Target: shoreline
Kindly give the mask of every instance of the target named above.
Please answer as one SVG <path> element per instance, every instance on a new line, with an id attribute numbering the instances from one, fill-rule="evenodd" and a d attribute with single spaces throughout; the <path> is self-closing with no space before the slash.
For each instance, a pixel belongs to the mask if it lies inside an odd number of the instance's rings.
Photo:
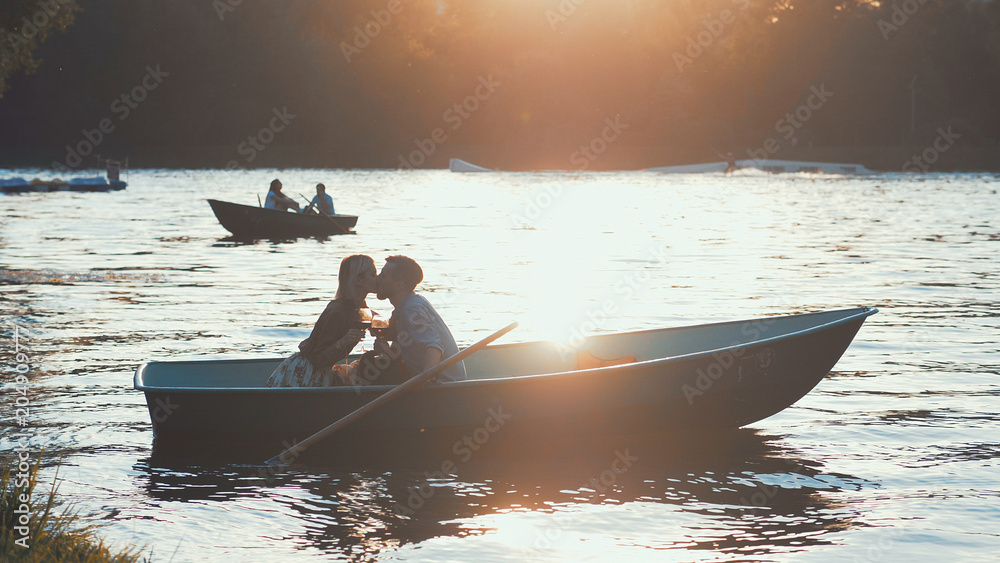
<path id="1" fill-rule="evenodd" d="M 128 157 L 132 169 L 254 170 L 261 169 L 401 169 L 397 160 L 390 158 L 359 162 L 345 162 L 338 158 L 340 147 L 308 145 L 271 146 L 251 163 L 241 161 L 233 146 L 207 145 L 182 147 L 146 147 L 118 148 L 104 152 L 119 158 Z M 724 160 L 716 151 L 668 146 L 616 146 L 584 170 L 562 157 L 541 158 L 528 147 L 502 147 L 455 144 L 450 151 L 431 155 L 418 170 L 447 169 L 449 158 L 458 158 L 499 171 L 522 172 L 549 170 L 582 171 L 639 171 L 647 168 L 713 162 Z M 768 159 L 859 164 L 877 172 L 1000 172 L 1000 147 L 980 147 L 950 146 L 941 151 L 930 143 L 926 145 L 862 147 L 800 147 L 780 146 Z M 65 153 L 46 148 L 27 147 L 15 148 L 5 147 L 0 153 L 0 169 L 42 168 L 58 173 L 100 169 L 94 157 L 90 156 L 77 166 L 60 169 L 53 164 L 64 163 Z M 753 158 L 746 150 L 732 152 L 736 160 Z"/>
<path id="2" fill-rule="evenodd" d="M 38 472 L 42 461 L 41 454 L 30 464 L 16 456 L 2 460 L 0 472 L 0 490 L 3 498 L 0 515 L 0 558 L 4 561 L 48 561 L 54 563 L 76 561 L 119 563 L 145 563 L 149 561 L 137 547 L 111 548 L 98 533 L 101 525 L 88 522 L 86 518 L 74 509 L 72 501 L 66 501 L 58 491 L 58 469 L 50 488 L 39 490 Z"/>

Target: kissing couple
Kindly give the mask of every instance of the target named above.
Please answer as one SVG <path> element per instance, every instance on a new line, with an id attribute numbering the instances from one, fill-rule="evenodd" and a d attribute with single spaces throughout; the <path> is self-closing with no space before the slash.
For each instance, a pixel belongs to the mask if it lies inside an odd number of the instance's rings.
<path id="1" fill-rule="evenodd" d="M 398 385 L 413 376 L 440 363 L 443 359 L 459 352 L 458 347 L 448 327 L 428 300 L 414 291 L 423 278 L 422 268 L 413 259 L 400 255 L 388 257 L 380 273 L 376 270 L 375 261 L 368 255 L 352 255 L 343 259 L 340 265 L 337 292 L 318 319 L 309 337 L 299 344 L 299 351 L 287 358 L 276 368 L 267 381 L 267 387 L 313 387 L 379 385 Z M 388 299 L 394 308 L 387 327 L 376 336 L 374 350 L 364 353 L 358 360 L 347 362 L 349 354 L 365 336 L 365 326 L 371 323 L 371 312 L 366 303 L 366 297 L 373 292 L 381 300 Z M 437 381 L 454 381 L 467 379 L 464 363 L 460 362 L 446 369 L 437 377 Z"/>

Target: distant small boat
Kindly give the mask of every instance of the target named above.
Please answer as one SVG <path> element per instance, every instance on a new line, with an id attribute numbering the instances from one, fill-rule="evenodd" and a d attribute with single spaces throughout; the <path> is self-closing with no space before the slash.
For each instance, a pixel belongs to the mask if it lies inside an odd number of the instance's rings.
<path id="1" fill-rule="evenodd" d="M 482 167 L 460 159 L 450 159 L 450 172 L 506 172 L 503 171 Z M 568 170 L 559 170 L 547 169 L 545 170 L 535 170 L 530 172 L 537 173 L 557 173 L 578 172 L 580 171 Z"/>
<path id="2" fill-rule="evenodd" d="M 336 214 L 332 215 L 302 214 L 209 199 L 208 201 L 219 222 L 235 237 L 252 238 L 291 238 L 348 234 L 358 221 L 358 216 Z"/>
<path id="3" fill-rule="evenodd" d="M 775 160 L 749 160 L 738 160 L 734 162 L 736 170 L 751 168 L 773 173 L 813 173 L 853 175 L 858 174 L 873 174 L 874 172 L 860 164 L 853 164 Z M 724 161 L 707 163 L 649 168 L 644 171 L 663 173 L 701 173 L 724 172 L 728 169 L 728 163 Z"/>
<path id="4" fill-rule="evenodd" d="M 718 162 L 695 164 L 671 166 L 651 168 L 646 169 L 644 171 L 662 173 L 676 173 L 680 174 L 689 173 L 704 173 L 725 172 L 728 167 L 728 163 L 724 161 Z M 735 166 L 739 166 L 738 160 Z"/>
<path id="5" fill-rule="evenodd" d="M 450 171 L 455 172 L 493 172 L 494 170 L 476 165 L 460 159 L 452 158 L 450 161 Z"/>
<path id="6" fill-rule="evenodd" d="M 383 441 L 438 437 L 451 440 L 492 427 L 503 425 L 505 435 L 563 432 L 578 436 L 744 426 L 778 413 L 804 396 L 826 376 L 849 346 L 865 319 L 878 311 L 874 308 L 859 308 L 592 336 L 572 348 L 545 341 L 489 346 L 465 361 L 469 380 L 429 384 L 356 422 L 345 435 L 370 447 Z M 305 438 L 389 390 L 389 386 L 307 388 L 267 388 L 264 383 L 283 358 L 147 362 L 135 370 L 134 389 L 144 391 L 156 439 L 169 441 L 243 442 Z"/>
<path id="7" fill-rule="evenodd" d="M 9 194 L 68 191 L 73 192 L 105 192 L 122 190 L 127 187 L 127 183 L 119 179 L 121 168 L 123 163 L 113 159 L 99 159 L 107 165 L 107 178 L 98 176 L 87 178 L 72 178 L 68 182 L 60 179 L 43 180 L 38 178 L 28 181 L 20 177 L 0 179 L 0 193 Z M 127 158 L 124 163 L 127 170 Z"/>
<path id="8" fill-rule="evenodd" d="M 39 192 L 55 192 L 60 191 L 83 192 L 103 192 L 123 190 L 127 187 L 127 183 L 119 180 L 110 180 L 102 177 L 80 178 L 74 178 L 67 182 L 60 180 L 42 180 L 36 179 L 29 182 L 23 178 L 0 179 L 0 192 L 7 194 L 13 194 Z"/>

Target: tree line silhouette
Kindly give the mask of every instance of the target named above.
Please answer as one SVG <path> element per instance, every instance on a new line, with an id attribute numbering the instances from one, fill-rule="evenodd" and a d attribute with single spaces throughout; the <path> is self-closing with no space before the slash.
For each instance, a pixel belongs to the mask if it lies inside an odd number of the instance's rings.
<path id="1" fill-rule="evenodd" d="M 768 144 L 770 158 L 894 155 L 874 164 L 891 169 L 947 131 L 955 147 L 940 167 L 979 167 L 995 156 L 1000 132 L 1000 4 L 994 0 L 765 0 L 345 0 L 162 2 L 151 0 L 8 0 L 0 18 L 0 165 L 48 166 L 73 160 L 69 154 L 89 142 L 95 155 L 130 156 L 137 165 L 213 167 L 292 166 L 355 167 L 444 166 L 452 155 L 507 169 L 570 168 L 616 169 L 720 159 L 727 151 L 742 159 Z M 600 136 L 609 119 L 625 126 L 600 156 L 570 160 Z M 280 131 L 268 129 L 274 112 L 293 117 Z M 476 90 L 486 80 L 496 86 L 485 99 Z M 238 148 L 255 139 L 254 158 Z M 159 71 L 160 82 L 150 90 L 149 72 Z"/>

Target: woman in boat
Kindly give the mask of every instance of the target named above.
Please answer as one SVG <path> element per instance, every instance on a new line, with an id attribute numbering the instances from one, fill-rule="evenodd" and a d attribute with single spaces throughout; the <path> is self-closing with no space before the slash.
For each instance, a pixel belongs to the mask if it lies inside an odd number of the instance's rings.
<path id="1" fill-rule="evenodd" d="M 286 211 L 293 207 L 297 212 L 300 211 L 300 205 L 293 199 L 282 193 L 282 184 L 279 179 L 274 179 L 270 185 L 269 191 L 266 197 L 264 207 L 269 209 L 273 209 L 281 211 Z"/>
<path id="2" fill-rule="evenodd" d="M 351 372 L 357 366 L 341 363 L 365 335 L 361 325 L 363 312 L 370 316 L 365 300 L 369 293 L 375 292 L 377 272 L 373 259 L 365 255 L 351 255 L 341 261 L 338 278 L 338 287 L 334 300 L 330 302 L 317 321 L 309 337 L 299 344 L 299 350 L 280 364 L 267 380 L 266 387 L 315 387 L 349 385 Z"/>

